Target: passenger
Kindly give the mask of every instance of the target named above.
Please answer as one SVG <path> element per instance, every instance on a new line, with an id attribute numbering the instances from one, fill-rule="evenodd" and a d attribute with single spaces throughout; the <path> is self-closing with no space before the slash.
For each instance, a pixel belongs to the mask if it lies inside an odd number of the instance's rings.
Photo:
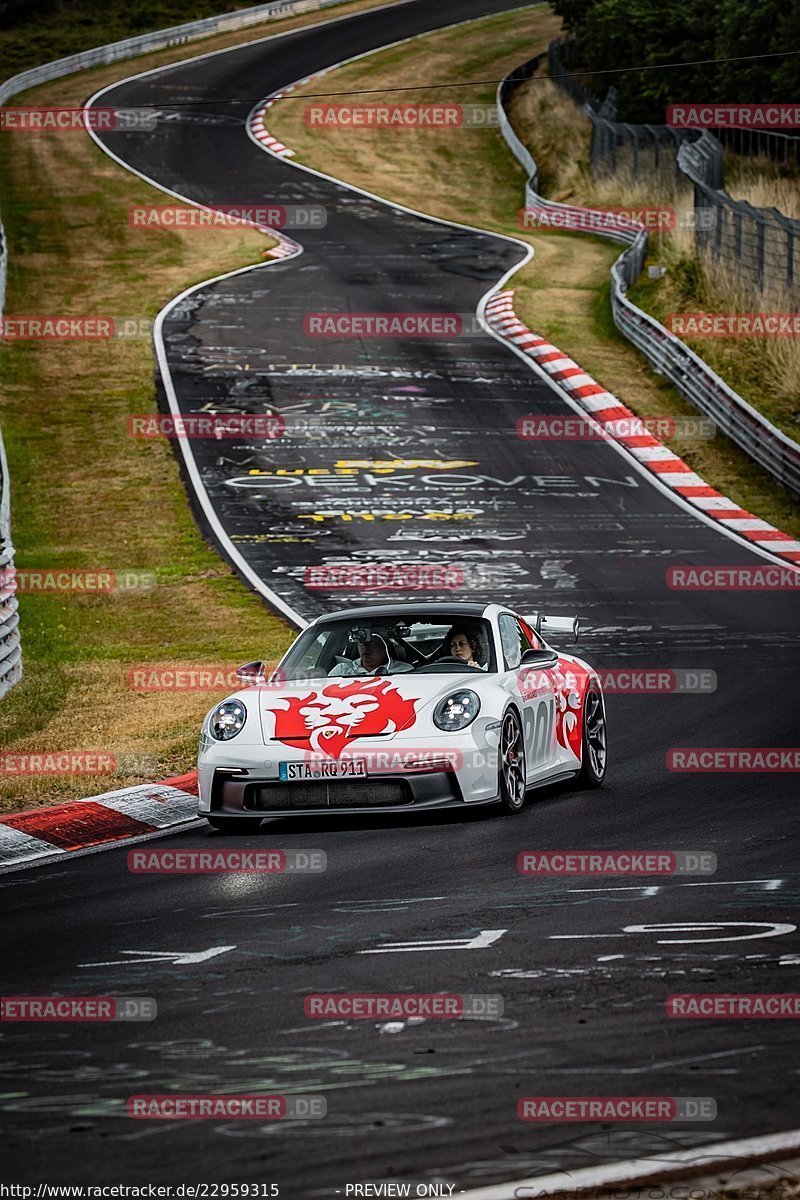
<path id="1" fill-rule="evenodd" d="M 445 644 L 449 646 L 449 654 L 453 657 L 459 658 L 467 665 L 474 668 L 487 669 L 488 659 L 482 633 L 476 629 L 460 629 L 453 626 Z"/>
<path id="2" fill-rule="evenodd" d="M 368 641 L 357 643 L 359 659 L 340 662 L 328 672 L 329 676 L 342 676 L 363 675 L 372 676 L 407 672 L 413 669 L 411 665 L 391 658 L 387 644 L 380 635 L 372 635 Z"/>

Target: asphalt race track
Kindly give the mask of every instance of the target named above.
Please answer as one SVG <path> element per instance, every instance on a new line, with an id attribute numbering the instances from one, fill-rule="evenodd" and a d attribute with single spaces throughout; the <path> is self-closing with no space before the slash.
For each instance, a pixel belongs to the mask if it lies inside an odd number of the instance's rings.
<path id="1" fill-rule="evenodd" d="M 676 504 L 612 446 L 587 442 L 522 443 L 514 432 L 520 415 L 568 411 L 515 354 L 487 334 L 450 341 L 317 341 L 304 336 L 303 317 L 318 310 L 474 312 L 483 294 L 525 255 L 516 243 L 418 218 L 276 160 L 249 140 L 243 122 L 258 98 L 335 61 L 458 20 L 515 6 L 481 0 L 413 2 L 238 49 L 120 84 L 98 102 L 184 113 L 153 132 L 104 135 L 112 153 L 159 184 L 203 204 L 269 201 L 325 205 L 325 229 L 294 233 L 304 254 L 196 289 L 164 322 L 169 368 L 182 411 L 270 412 L 326 418 L 325 436 L 308 420 L 301 435 L 252 444 L 191 442 L 201 477 L 228 538 L 285 606 L 305 618 L 355 597 L 307 589 L 306 566 L 334 562 L 448 562 L 482 567 L 458 596 L 579 614 L 586 625 L 579 651 L 603 666 L 712 669 L 718 689 L 710 693 L 608 696 L 612 766 L 603 792 L 554 788 L 537 794 L 516 819 L 466 815 L 273 822 L 255 836 L 223 839 L 204 826 L 158 840 L 158 846 L 303 847 L 327 852 L 324 876 L 138 876 L 128 872 L 124 847 L 1 877 L 3 958 L 8 993 L 155 996 L 159 1017 L 149 1023 L 8 1026 L 2 1071 L 4 1156 L 9 1174 L 23 1182 L 49 1176 L 65 1182 L 276 1182 L 283 1197 L 334 1196 L 348 1184 L 386 1180 L 454 1184 L 456 1191 L 535 1174 L 787 1129 L 795 1124 L 796 1022 L 776 1020 L 669 1020 L 664 1001 L 673 992 L 791 992 L 800 955 L 795 789 L 788 774 L 674 774 L 664 764 L 669 747 L 792 746 L 796 739 L 797 603 L 788 592 L 674 592 L 664 582 L 670 564 L 754 564 L 765 560 Z M 517 853 L 536 848 L 707 849 L 718 856 L 718 874 L 704 878 L 529 879 L 516 873 Z M 329 1116 L 318 1121 L 133 1121 L 125 1116 L 126 1099 L 140 1093 L 266 1091 L 325 1095 Z M 321 991 L 481 993 L 503 996 L 504 1016 L 489 1020 L 401 1022 L 309 1020 L 303 997 Z M 520 1095 L 714 1097 L 717 1120 L 663 1125 L 524 1124 L 515 1118 Z M 345 460 L 364 462 L 353 474 L 307 475 Z M 439 941 L 451 948 L 393 949 L 392 944 Z M 398 459 L 417 464 L 378 470 L 374 464 Z"/>

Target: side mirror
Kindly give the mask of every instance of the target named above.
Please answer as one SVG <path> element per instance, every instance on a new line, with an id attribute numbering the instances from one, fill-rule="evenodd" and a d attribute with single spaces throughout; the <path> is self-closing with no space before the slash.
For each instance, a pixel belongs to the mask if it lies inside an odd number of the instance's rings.
<path id="1" fill-rule="evenodd" d="M 260 660 L 247 663 L 239 667 L 235 673 L 236 677 L 249 685 L 253 686 L 266 681 L 266 663 Z"/>
<path id="2" fill-rule="evenodd" d="M 556 665 L 558 661 L 558 656 L 556 651 L 549 649 L 529 649 L 524 652 L 520 661 L 520 667 L 537 667 L 542 669 L 552 667 Z"/>

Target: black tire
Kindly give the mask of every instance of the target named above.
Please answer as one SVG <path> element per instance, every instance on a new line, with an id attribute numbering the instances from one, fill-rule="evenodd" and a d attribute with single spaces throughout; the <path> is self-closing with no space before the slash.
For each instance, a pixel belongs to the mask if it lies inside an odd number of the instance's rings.
<path id="1" fill-rule="evenodd" d="M 602 695 L 595 686 L 590 686 L 586 694 L 583 708 L 582 761 L 578 779 L 584 787 L 602 787 L 605 778 L 607 766 L 607 736 L 605 710 Z"/>
<path id="2" fill-rule="evenodd" d="M 244 834 L 257 832 L 262 823 L 262 818 L 246 818 L 215 816 L 210 816 L 206 818 L 210 825 L 221 833 L 226 835 L 238 833 Z"/>
<path id="3" fill-rule="evenodd" d="M 503 719 L 498 748 L 498 787 L 500 798 L 498 812 L 505 814 L 516 814 L 524 807 L 526 790 L 525 782 L 526 772 L 525 748 L 520 717 L 514 709 L 509 709 Z"/>

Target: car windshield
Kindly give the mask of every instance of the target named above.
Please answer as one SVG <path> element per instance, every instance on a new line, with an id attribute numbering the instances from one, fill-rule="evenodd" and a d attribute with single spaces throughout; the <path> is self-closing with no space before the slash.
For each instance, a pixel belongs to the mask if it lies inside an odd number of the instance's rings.
<path id="1" fill-rule="evenodd" d="M 338 619 L 311 627 L 301 634 L 275 674 L 282 682 L 333 676 L 397 674 L 415 672 L 495 672 L 496 664 L 489 622 L 482 618 L 462 616 L 445 610 L 441 615 L 413 614 Z"/>

